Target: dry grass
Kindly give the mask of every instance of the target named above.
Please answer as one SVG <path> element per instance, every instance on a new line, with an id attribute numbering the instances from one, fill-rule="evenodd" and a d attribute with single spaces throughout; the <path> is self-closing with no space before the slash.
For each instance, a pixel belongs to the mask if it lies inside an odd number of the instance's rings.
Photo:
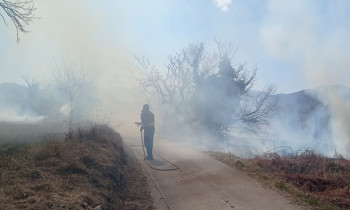
<path id="1" fill-rule="evenodd" d="M 3 144 L 0 148 L 0 209 L 154 209 L 147 183 L 147 179 L 143 174 L 137 161 L 125 154 L 122 141 L 120 135 L 104 124 L 83 129 L 78 129 L 70 139 L 37 141 L 36 143 L 11 143 Z"/>
<path id="2" fill-rule="evenodd" d="M 329 158 L 309 150 L 300 153 L 291 155 L 281 155 L 277 153 L 269 153 L 250 159 L 241 159 L 231 154 L 216 152 L 218 153 L 211 153 L 212 156 L 228 165 L 236 168 L 261 181 L 265 184 L 273 188 L 278 189 L 292 196 L 298 201 L 302 201 L 314 209 L 350 209 L 350 161 L 338 155 L 334 158 Z"/>
<path id="3" fill-rule="evenodd" d="M 0 146 L 3 144 L 8 144 L 9 142 L 14 143 L 22 143 L 29 142 L 31 143 L 46 140 L 56 140 L 63 137 L 66 130 L 66 126 L 67 127 L 64 123 L 60 123 L 46 120 L 46 121 L 36 123 L 10 122 L 0 122 Z"/>

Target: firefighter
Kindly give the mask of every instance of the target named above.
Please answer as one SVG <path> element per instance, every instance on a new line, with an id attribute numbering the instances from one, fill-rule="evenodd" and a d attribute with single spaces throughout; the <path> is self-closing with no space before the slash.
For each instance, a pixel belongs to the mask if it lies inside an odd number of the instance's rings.
<path id="1" fill-rule="evenodd" d="M 140 129 L 140 131 L 144 130 L 144 144 L 146 148 L 147 152 L 147 160 L 153 160 L 153 152 L 152 154 L 153 146 L 153 142 L 155 129 L 154 122 L 154 114 L 150 111 L 148 103 L 143 105 L 143 109 L 141 112 L 141 119 L 142 125 Z"/>

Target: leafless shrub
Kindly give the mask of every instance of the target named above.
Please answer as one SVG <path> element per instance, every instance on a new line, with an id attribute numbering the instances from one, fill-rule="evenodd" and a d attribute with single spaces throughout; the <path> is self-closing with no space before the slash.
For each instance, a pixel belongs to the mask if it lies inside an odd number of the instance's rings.
<path id="1" fill-rule="evenodd" d="M 254 98 L 249 104 L 242 107 L 240 111 L 241 116 L 241 120 L 244 126 L 244 129 L 249 131 L 251 133 L 257 134 L 261 132 L 267 128 L 270 124 L 270 120 L 276 116 L 277 110 L 277 105 L 276 101 L 272 101 L 271 98 L 275 93 L 276 89 L 274 85 L 268 85 L 260 92 Z"/>

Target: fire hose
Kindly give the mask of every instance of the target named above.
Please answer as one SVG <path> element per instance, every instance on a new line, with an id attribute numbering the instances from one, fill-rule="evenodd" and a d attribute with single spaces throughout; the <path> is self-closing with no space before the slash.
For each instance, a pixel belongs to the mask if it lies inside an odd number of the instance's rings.
<path id="1" fill-rule="evenodd" d="M 170 171 L 179 170 L 180 168 L 180 167 L 168 160 L 158 153 L 156 151 L 155 153 L 166 162 L 175 167 L 173 168 L 165 169 L 161 169 L 154 167 L 147 161 L 146 162 L 149 167 L 155 170 L 162 171 Z M 141 136 L 141 140 L 144 157 L 144 160 L 147 160 L 147 156 L 145 150 L 144 139 L 143 135 L 143 131 L 141 128 L 140 132 Z"/>
<path id="2" fill-rule="evenodd" d="M 141 138 L 141 142 L 144 156 L 144 159 L 147 164 L 151 169 L 159 171 L 170 171 L 179 170 L 180 168 L 180 167 L 166 159 L 158 153 L 156 154 L 160 157 L 165 161 L 175 167 L 176 168 L 168 169 L 161 169 L 153 167 L 147 160 L 147 156 L 146 156 L 143 133 L 143 129 L 140 129 Z M 167 200 L 160 189 L 156 181 L 150 172 L 143 166 L 145 170 L 149 175 L 155 185 L 155 186 L 163 199 L 168 209 L 171 210 L 171 208 L 168 201 Z M 141 123 L 136 122 L 135 124 L 139 125 L 138 126 L 138 127 L 143 124 Z"/>

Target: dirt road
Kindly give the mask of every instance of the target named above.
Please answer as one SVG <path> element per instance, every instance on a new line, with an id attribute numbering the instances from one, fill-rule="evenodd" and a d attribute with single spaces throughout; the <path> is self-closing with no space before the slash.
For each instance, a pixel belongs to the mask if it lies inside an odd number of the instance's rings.
<path id="1" fill-rule="evenodd" d="M 157 137 L 155 139 L 154 151 L 180 167 L 180 169 L 175 171 L 159 171 L 151 169 L 143 159 L 143 154 L 139 137 L 135 136 L 123 136 L 126 145 L 130 147 L 141 161 L 148 173 L 156 208 L 159 209 L 187 210 L 194 209 L 219 209 L 272 210 L 277 209 L 290 210 L 305 209 L 290 202 L 290 201 L 276 192 L 265 188 L 256 181 L 216 160 L 212 159 L 202 152 L 185 145 L 178 144 L 168 140 Z"/>

